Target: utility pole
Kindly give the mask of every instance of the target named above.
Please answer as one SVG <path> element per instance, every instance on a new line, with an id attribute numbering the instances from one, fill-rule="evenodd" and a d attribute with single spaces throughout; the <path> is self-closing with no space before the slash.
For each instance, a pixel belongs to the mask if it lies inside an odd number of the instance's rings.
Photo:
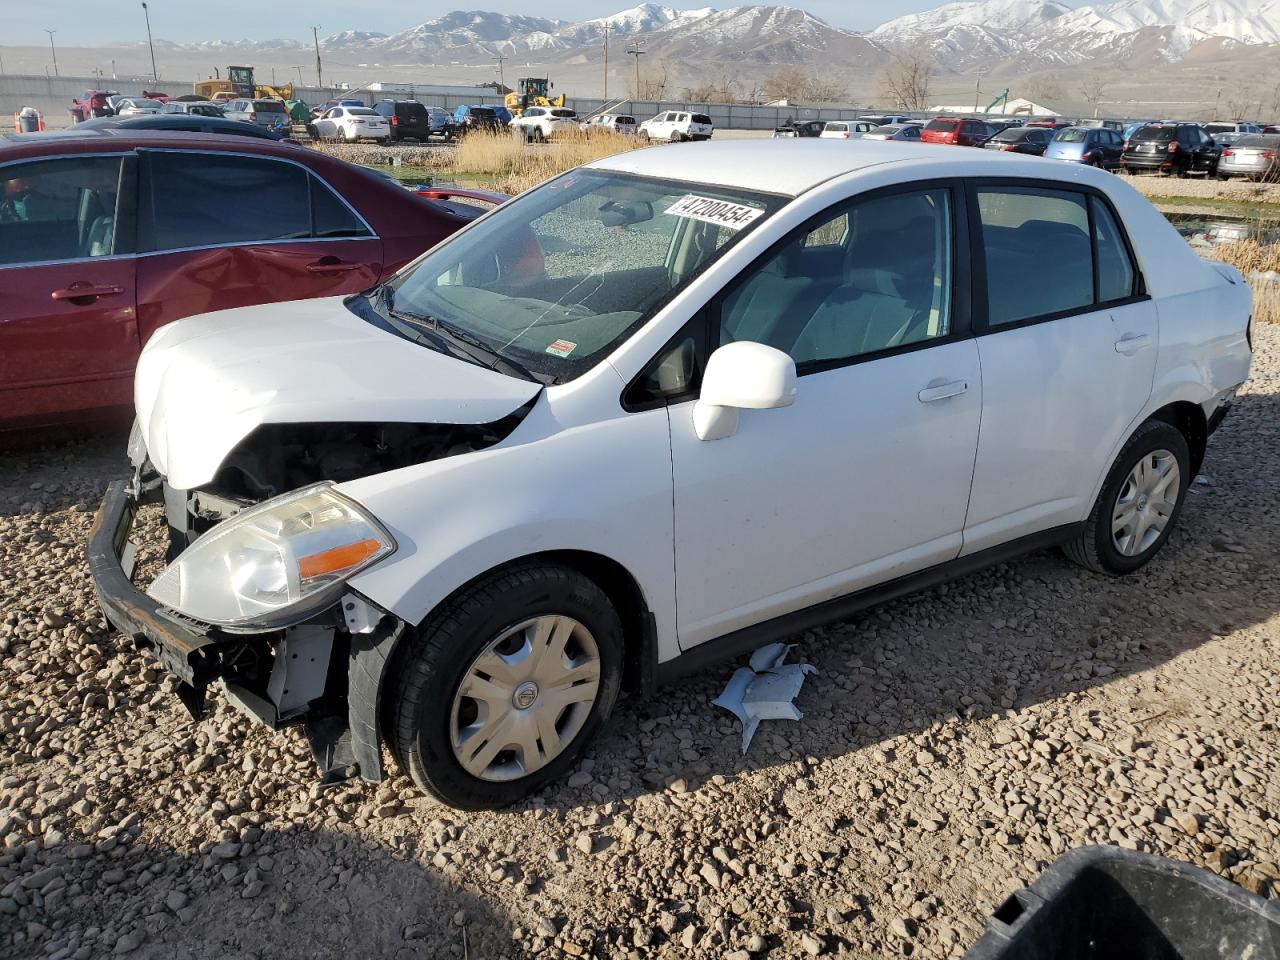
<path id="1" fill-rule="evenodd" d="M 115 59 L 111 59 L 111 65 L 112 79 L 117 80 L 116 63 Z"/>
<path id="2" fill-rule="evenodd" d="M 491 59 L 497 63 L 500 78 L 499 85 L 500 83 L 499 92 L 501 95 L 505 95 L 506 90 L 503 66 L 506 56 L 496 56 Z"/>
<path id="3" fill-rule="evenodd" d="M 627 50 L 628 55 L 632 55 L 635 59 L 636 80 L 635 97 L 637 100 L 642 99 L 640 65 L 640 58 L 645 55 L 645 51 L 641 49 L 637 41 L 632 48 Z"/>
<path id="4" fill-rule="evenodd" d="M 608 32 L 609 28 L 607 20 L 603 28 L 603 98 L 607 103 L 608 97 Z"/>
<path id="5" fill-rule="evenodd" d="M 275 68 L 274 65 L 271 69 L 272 81 L 272 86 L 274 89 L 277 85 Z"/>
<path id="6" fill-rule="evenodd" d="M 50 29 L 45 29 L 45 32 L 49 34 L 50 44 L 53 64 L 54 76 L 59 76 L 56 58 L 56 50 L 54 46 L 53 36 L 56 30 Z"/>
<path id="7" fill-rule="evenodd" d="M 318 32 L 319 26 L 313 25 L 313 37 L 315 46 L 318 87 L 323 88 L 321 58 L 318 40 Z"/>
<path id="8" fill-rule="evenodd" d="M 158 85 L 158 73 L 156 67 L 153 43 L 149 19 L 149 10 L 147 2 L 142 2 L 142 6 L 146 20 L 147 33 L 153 74 L 153 81 Z"/>
<path id="9" fill-rule="evenodd" d="M 982 73 L 979 71 L 975 85 L 975 97 L 974 112 L 977 113 L 979 109 L 981 96 L 981 85 Z"/>
<path id="10" fill-rule="evenodd" d="M 298 74 L 298 86 L 300 90 L 304 84 L 302 69 L 302 65 L 295 65 L 294 68 Z"/>

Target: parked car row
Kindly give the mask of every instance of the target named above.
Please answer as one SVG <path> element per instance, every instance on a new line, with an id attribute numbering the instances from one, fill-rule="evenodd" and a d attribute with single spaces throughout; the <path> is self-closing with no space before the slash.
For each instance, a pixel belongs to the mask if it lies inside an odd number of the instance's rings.
<path id="1" fill-rule="evenodd" d="M 1011 118 L 936 117 L 928 121 L 890 117 L 896 122 L 876 125 L 877 118 L 864 118 L 854 121 L 792 121 L 774 130 L 774 138 L 870 139 L 880 141 L 907 141 L 983 148 L 1093 166 L 1110 171 L 1150 171 L 1187 177 L 1196 172 L 1226 180 L 1233 176 L 1280 180 L 1280 132 L 1267 134 L 1259 124 L 1241 123 L 1196 124 L 1191 122 L 1143 121 L 1123 125 L 1113 120 L 1036 120 L 1029 122 Z"/>

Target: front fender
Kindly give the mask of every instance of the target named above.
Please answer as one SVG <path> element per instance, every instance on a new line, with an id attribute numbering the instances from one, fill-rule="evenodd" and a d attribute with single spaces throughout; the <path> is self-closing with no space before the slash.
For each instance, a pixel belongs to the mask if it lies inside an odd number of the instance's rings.
<path id="1" fill-rule="evenodd" d="M 399 549 L 385 561 L 352 578 L 351 588 L 410 624 L 420 624 L 438 604 L 466 583 L 495 568 L 530 555 L 554 551 L 582 551 L 606 556 L 630 572 L 654 616 L 659 661 L 676 655 L 672 477 L 666 409 L 621 415 L 602 422 L 562 429 L 544 398 L 508 440 L 487 449 L 343 483 L 337 488 L 367 508 L 393 534 Z"/>

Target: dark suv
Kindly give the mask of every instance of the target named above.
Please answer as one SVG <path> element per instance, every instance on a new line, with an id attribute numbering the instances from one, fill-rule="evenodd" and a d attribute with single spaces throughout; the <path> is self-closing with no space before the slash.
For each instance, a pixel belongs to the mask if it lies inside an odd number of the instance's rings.
<path id="1" fill-rule="evenodd" d="M 391 140 L 414 140 L 425 142 L 434 134 L 450 139 L 453 123 L 445 123 L 438 119 L 433 122 L 433 111 L 418 101 L 402 100 L 383 100 L 372 106 L 376 113 L 390 120 Z"/>
<path id="2" fill-rule="evenodd" d="M 1150 123 L 1133 132 L 1126 144 L 1122 156 L 1123 169 L 1130 173 L 1140 170 L 1154 170 L 1163 173 L 1175 173 L 1182 177 L 1199 170 L 1210 176 L 1216 173 L 1221 147 L 1196 123 Z"/>
<path id="3" fill-rule="evenodd" d="M 926 143 L 968 146 L 980 146 L 993 136 L 995 129 L 983 121 L 966 118 L 940 117 L 932 120 L 925 126 L 921 134 L 921 140 Z"/>

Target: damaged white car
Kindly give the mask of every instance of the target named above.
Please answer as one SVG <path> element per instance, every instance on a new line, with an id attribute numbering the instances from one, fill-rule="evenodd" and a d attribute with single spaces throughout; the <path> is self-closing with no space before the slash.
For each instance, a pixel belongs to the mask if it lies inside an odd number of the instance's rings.
<path id="1" fill-rule="evenodd" d="M 628 685 L 644 693 L 685 672 L 917 588 L 1050 544 L 1100 573 L 1125 574 L 1146 564 L 1168 539 L 1206 445 L 1250 369 L 1250 292 L 1235 270 L 1201 261 L 1141 195 L 1109 174 L 1007 155 L 903 145 L 764 142 L 643 150 L 577 168 L 499 207 L 367 294 L 233 310 L 172 323 L 152 337 L 137 368 L 133 476 L 110 485 L 89 548 L 92 572 L 108 621 L 159 655 L 197 716 L 211 681 L 273 728 L 303 723 L 326 776 L 383 777 L 383 744 L 418 785 L 460 808 L 507 805 L 568 771 Z M 134 584 L 131 532 L 139 503 L 163 500 L 171 539 L 167 568 L 144 590 Z"/>

